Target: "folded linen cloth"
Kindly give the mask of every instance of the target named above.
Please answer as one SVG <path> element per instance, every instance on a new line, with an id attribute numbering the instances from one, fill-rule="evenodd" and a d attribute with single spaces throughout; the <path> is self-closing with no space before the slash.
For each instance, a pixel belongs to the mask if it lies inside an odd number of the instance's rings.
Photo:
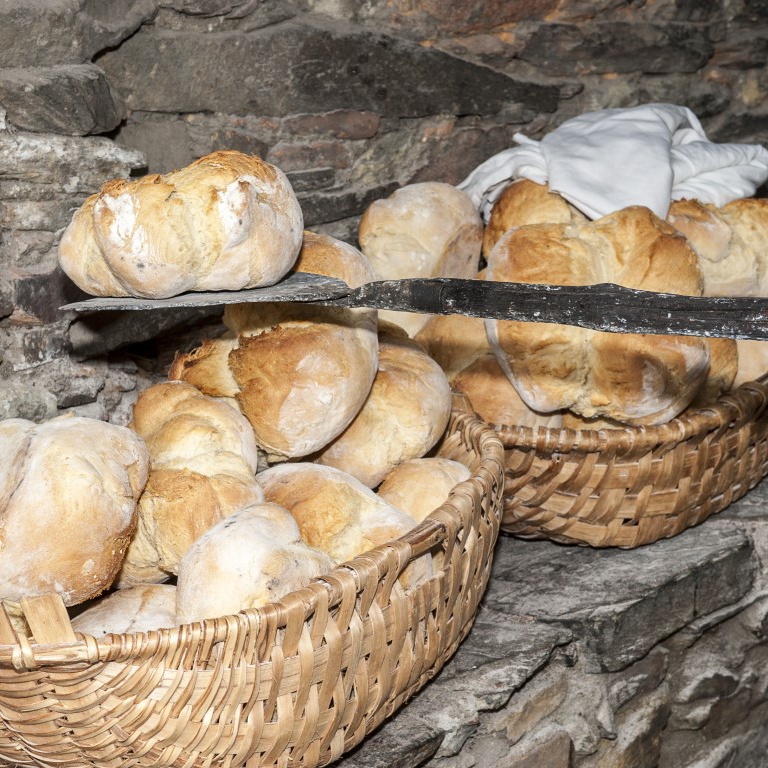
<path id="1" fill-rule="evenodd" d="M 477 167 L 458 187 L 469 194 L 486 220 L 495 201 L 511 180 L 523 178 L 548 185 L 592 220 L 630 205 L 644 205 L 665 219 L 671 201 L 686 198 L 721 206 L 732 200 L 753 195 L 756 189 L 768 179 L 768 150 L 759 145 L 717 144 L 709 141 L 698 119 L 690 109 L 672 104 L 650 104 L 628 109 L 608 109 L 585 114 L 567 121 L 538 142 L 518 133 L 513 138 L 520 144 L 493 156 Z"/>

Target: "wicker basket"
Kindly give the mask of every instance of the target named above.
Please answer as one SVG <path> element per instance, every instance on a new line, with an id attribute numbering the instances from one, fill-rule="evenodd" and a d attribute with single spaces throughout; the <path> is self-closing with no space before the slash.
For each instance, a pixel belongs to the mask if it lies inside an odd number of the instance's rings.
<path id="1" fill-rule="evenodd" d="M 313 766 L 329 764 L 360 741 L 437 673 L 469 631 L 488 578 L 501 515 L 504 451 L 495 433 L 471 414 L 467 401 L 458 398 L 439 454 L 469 465 L 473 476 L 455 487 L 448 500 L 408 535 L 360 556 L 302 590 L 264 608 L 194 624 L 140 634 L 110 635 L 98 639 L 74 633 L 61 600 L 55 595 L 26 600 L 22 605 L 36 642 L 16 637 L 0 604 L 0 764 L 26 766 L 209 766 Z M 433 557 L 434 577 L 405 592 L 396 579 L 412 558 Z"/>
<path id="2" fill-rule="evenodd" d="M 676 535 L 728 506 L 756 485 L 768 472 L 768 410 L 768 388 L 763 380 L 746 384 L 719 399 L 712 407 L 686 413 L 660 426 L 618 429 L 580 430 L 495 426 L 505 448 L 505 493 L 502 531 L 524 538 L 547 539 L 570 544 L 632 548 Z"/>

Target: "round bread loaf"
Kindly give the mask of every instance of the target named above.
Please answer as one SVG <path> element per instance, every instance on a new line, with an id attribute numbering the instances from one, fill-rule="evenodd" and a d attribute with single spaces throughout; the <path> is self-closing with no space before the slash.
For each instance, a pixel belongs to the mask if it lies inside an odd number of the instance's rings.
<path id="1" fill-rule="evenodd" d="M 275 504 L 266 503 L 247 508 L 221 521 L 196 541 L 181 560 L 176 592 L 176 621 L 181 624 L 232 614 L 278 601 L 288 593 L 308 585 L 310 581 L 329 572 L 334 566 L 333 560 L 324 553 L 310 547 L 300 541 L 299 530 L 289 512 Z"/>
<path id="2" fill-rule="evenodd" d="M 163 382 L 142 391 L 134 407 L 132 427 L 145 440 L 150 456 L 149 480 L 139 502 L 139 519 L 137 531 L 128 549 L 119 580 L 121 586 L 139 583 L 164 581 L 177 572 L 180 559 L 195 540 L 222 519 L 241 509 L 263 501 L 264 496 L 255 476 L 258 465 L 258 451 L 252 430 L 247 420 L 229 405 L 204 395 L 191 385 L 181 382 Z"/>
<path id="3" fill-rule="evenodd" d="M 71 620 L 74 631 L 98 637 L 108 634 L 140 633 L 175 626 L 176 586 L 169 584 L 143 584 L 123 589 L 117 590 L 99 598 Z"/>
<path id="4" fill-rule="evenodd" d="M 522 399 L 500 365 L 494 354 L 490 351 L 480 357 L 450 379 L 451 389 L 468 397 L 475 412 L 485 422 L 494 425 L 519 425 L 534 428 L 538 427 L 559 428 L 562 423 L 563 411 L 541 412 L 532 410 Z"/>
<path id="5" fill-rule="evenodd" d="M 246 305 L 228 305 L 223 318 L 230 331 L 225 337 L 205 342 L 190 353 L 177 356 L 170 370 L 169 378 L 187 381 L 211 396 L 236 398 L 243 413 L 252 425 L 257 441 L 272 462 L 307 456 L 325 446 L 347 427 L 360 409 L 371 388 L 378 364 L 377 318 L 375 310 L 338 308 L 296 303 L 254 303 Z M 333 238 L 307 232 L 296 269 L 339 278 L 355 288 L 373 277 L 370 266 L 358 249 Z"/>
<path id="6" fill-rule="evenodd" d="M 747 198 L 736 200 L 720 208 L 690 200 L 673 201 L 666 220 L 686 236 L 699 257 L 704 279 L 705 295 L 718 296 L 768 296 L 768 253 L 765 246 L 768 241 L 768 199 Z"/>
<path id="7" fill-rule="evenodd" d="M 578 209 L 571 205 L 557 193 L 550 192 L 547 184 L 539 184 L 527 179 L 518 179 L 507 186 L 494 204 L 483 237 L 483 252 L 486 258 L 502 235 L 509 230 L 516 227 L 534 224 L 556 223 L 563 224 L 586 222 L 587 218 Z"/>
<path id="8" fill-rule="evenodd" d="M 159 299 L 190 291 L 235 290 L 275 284 L 294 264 L 301 243 L 303 219 L 298 201 L 284 173 L 257 157 L 234 151 L 218 151 L 199 159 L 185 168 L 165 175 L 149 175 L 133 181 L 120 179 L 109 182 L 78 209 L 63 235 L 59 247 L 59 261 L 66 274 L 85 292 L 98 296 L 133 296 Z"/>
<path id="9" fill-rule="evenodd" d="M 445 502 L 453 488 L 459 483 L 471 477 L 471 471 L 463 463 L 440 457 L 428 457 L 408 460 L 400 464 L 391 471 L 381 484 L 377 492 L 380 497 L 407 514 L 417 522 L 421 522 L 432 512 Z"/>
<path id="10" fill-rule="evenodd" d="M 337 562 L 344 562 L 372 548 L 400 537 L 417 525 L 406 513 L 394 507 L 352 476 L 337 469 L 307 462 L 278 464 L 259 474 L 259 478 L 267 500 L 288 509 L 298 525 L 302 540 L 309 545 L 325 552 Z M 404 586 L 414 585 L 431 575 L 431 561 L 425 556 L 408 565 L 402 577 Z"/>
<path id="11" fill-rule="evenodd" d="M 358 239 L 361 250 L 369 259 L 379 280 L 439 277 L 472 278 L 477 274 L 482 242 L 482 221 L 469 196 L 452 185 L 440 182 L 423 182 L 405 186 L 397 190 L 388 198 L 375 201 L 366 209 L 359 224 Z M 380 310 L 380 317 L 401 326 L 413 337 L 429 316 L 424 314 L 384 310 Z"/>
<path id="12" fill-rule="evenodd" d="M 496 358 L 526 404 L 534 410 L 548 412 L 568 408 L 586 418 L 601 417 L 634 424 L 659 424 L 678 414 L 690 403 L 707 376 L 710 361 L 709 346 L 703 338 L 656 335 L 616 334 L 556 324 L 487 320 L 486 327 Z M 521 227 L 505 233 L 490 253 L 487 274 L 491 280 L 568 285 L 584 285 L 612 282 L 632 288 L 701 296 L 703 282 L 696 255 L 683 236 L 644 207 L 629 207 L 592 222 L 580 224 L 546 224 Z"/>
<path id="13" fill-rule="evenodd" d="M 368 397 L 351 423 L 343 433 L 313 458 L 317 463 L 334 467 L 352 475 L 370 488 L 376 487 L 393 468 L 403 461 L 422 456 L 434 446 L 445 430 L 451 412 L 451 394 L 448 380 L 439 365 L 426 354 L 418 343 L 410 339 L 382 331 L 379 335 L 379 369 Z"/>
<path id="14" fill-rule="evenodd" d="M 149 463 L 147 450 L 141 438 L 129 429 L 90 418 L 63 416 L 39 425 L 20 419 L 0 421 L 0 444 L 4 458 L 0 465 L 0 597 L 12 599 L 54 592 L 60 594 L 66 605 L 75 605 L 101 593 L 111 585 L 121 565 L 137 521 L 136 504 L 147 480 Z"/>

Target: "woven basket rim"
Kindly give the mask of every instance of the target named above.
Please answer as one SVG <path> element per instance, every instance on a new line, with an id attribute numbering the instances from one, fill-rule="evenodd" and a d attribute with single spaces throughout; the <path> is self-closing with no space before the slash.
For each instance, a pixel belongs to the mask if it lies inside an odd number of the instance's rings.
<path id="1" fill-rule="evenodd" d="M 224 641 L 234 625 L 247 624 L 252 631 L 270 620 L 280 625 L 286 602 L 304 604 L 305 621 L 312 616 L 317 607 L 321 590 L 327 593 L 327 602 L 332 606 L 341 600 L 341 593 L 351 574 L 355 581 L 355 589 L 359 594 L 364 575 L 396 555 L 400 567 L 388 576 L 395 580 L 410 562 L 446 540 L 450 534 L 449 521 L 459 516 L 453 502 L 460 496 L 476 497 L 477 475 L 494 475 L 492 463 L 503 476 L 503 446 L 497 434 L 475 414 L 467 397 L 460 393 L 453 393 L 452 415 L 455 419 L 454 433 L 473 427 L 478 428 L 477 438 L 479 461 L 471 477 L 455 485 L 447 499 L 421 522 L 401 537 L 377 546 L 345 562 L 337 564 L 329 573 L 315 579 L 307 585 L 286 595 L 279 601 L 258 608 L 246 609 L 238 613 L 145 632 L 107 634 L 98 638 L 77 631 L 75 642 L 37 643 L 21 636 L 17 644 L 0 644 L 0 668 L 13 668 L 20 671 L 116 661 L 125 662 L 143 653 L 147 647 L 184 644 L 184 637 L 205 635 L 211 644 Z M 427 582 L 440 577 L 436 573 Z"/>
<path id="2" fill-rule="evenodd" d="M 687 411 L 663 424 L 650 426 L 623 426 L 615 428 L 577 429 L 562 427 L 531 426 L 490 424 L 507 449 L 533 450 L 542 455 L 558 453 L 602 453 L 624 455 L 650 451 L 673 446 L 700 435 L 740 426 L 754 419 L 768 404 L 768 373 L 756 380 L 743 383 L 737 389 L 722 395 L 712 404 L 692 411 Z"/>

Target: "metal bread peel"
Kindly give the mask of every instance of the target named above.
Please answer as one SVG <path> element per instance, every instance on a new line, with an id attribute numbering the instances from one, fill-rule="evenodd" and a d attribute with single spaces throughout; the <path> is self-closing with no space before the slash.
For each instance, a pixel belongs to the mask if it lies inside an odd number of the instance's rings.
<path id="1" fill-rule="evenodd" d="M 306 273 L 292 273 L 274 286 L 236 291 L 191 292 L 165 299 L 115 298 L 94 298 L 64 305 L 61 309 L 78 311 L 162 309 L 258 302 L 312 302 L 330 306 L 384 309 L 433 314 L 457 314 L 492 319 L 565 324 L 603 331 L 622 333 L 684 335 L 768 340 L 768 297 L 696 297 L 631 289 L 609 283 L 583 286 L 559 286 L 451 278 L 415 278 L 375 281 L 353 289 L 339 279 Z"/>

